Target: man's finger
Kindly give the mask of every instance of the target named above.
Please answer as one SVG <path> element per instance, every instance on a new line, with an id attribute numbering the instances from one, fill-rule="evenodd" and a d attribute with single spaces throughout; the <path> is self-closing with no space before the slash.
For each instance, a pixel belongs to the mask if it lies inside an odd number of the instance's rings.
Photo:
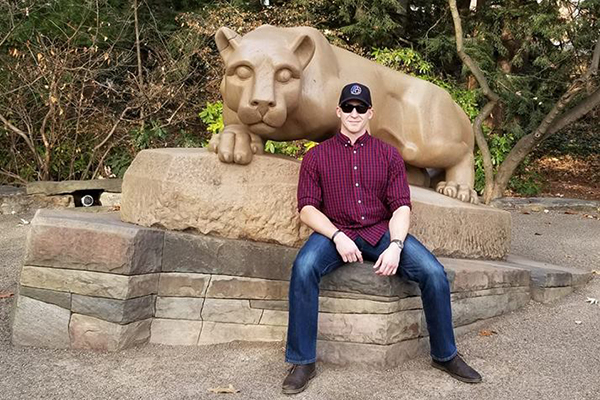
<path id="1" fill-rule="evenodd" d="M 363 263 L 363 259 L 362 254 L 360 251 L 357 251 L 358 261 L 359 259 L 360 263 Z"/>
<path id="2" fill-rule="evenodd" d="M 380 256 L 373 267 L 373 269 L 375 269 L 379 268 L 379 267 L 381 263 L 382 259 Z"/>

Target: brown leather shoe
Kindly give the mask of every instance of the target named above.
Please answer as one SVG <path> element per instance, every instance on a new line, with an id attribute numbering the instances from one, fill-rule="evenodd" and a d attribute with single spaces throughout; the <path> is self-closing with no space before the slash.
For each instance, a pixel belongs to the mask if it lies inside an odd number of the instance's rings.
<path id="1" fill-rule="evenodd" d="M 440 362 L 433 360 L 431 364 L 435 368 L 439 369 L 446 372 L 454 378 L 464 382 L 471 383 L 480 383 L 482 379 L 481 375 L 467 364 L 460 356 L 461 355 L 457 355 L 452 359 L 445 362 Z"/>
<path id="2" fill-rule="evenodd" d="M 316 375 L 316 366 L 314 362 L 310 364 L 298 365 L 293 365 L 284 381 L 282 386 L 282 390 L 283 394 L 296 394 L 301 392 L 306 389 L 310 380 Z"/>

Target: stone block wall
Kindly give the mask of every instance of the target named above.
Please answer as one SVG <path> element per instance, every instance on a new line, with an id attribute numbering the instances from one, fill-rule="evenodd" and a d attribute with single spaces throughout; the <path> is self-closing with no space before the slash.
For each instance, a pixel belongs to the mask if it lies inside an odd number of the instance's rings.
<path id="1" fill-rule="evenodd" d="M 284 341 L 286 335 L 289 277 L 297 249 L 280 245 L 145 228 L 119 221 L 119 214 L 91 214 L 68 211 L 39 210 L 32 222 L 13 318 L 13 343 L 19 345 L 59 348 L 91 349 L 113 351 L 147 343 L 190 346 L 239 341 Z M 372 272 L 372 263 L 345 265 L 324 278 L 321 283 L 318 343 L 318 355 L 322 361 L 341 364 L 359 362 L 364 364 L 390 367 L 427 350 L 428 335 L 417 285 L 396 277 L 379 277 Z M 507 262 L 441 258 L 451 284 L 454 325 L 460 333 L 472 329 L 474 323 L 518 309 L 534 298 L 549 301 L 588 281 L 590 274 L 576 274 L 565 269 L 510 256 Z"/>
<path id="2" fill-rule="evenodd" d="M 101 215 L 63 211 L 40 210 L 34 218 L 27 242 L 25 259 L 19 282 L 19 293 L 13 318 L 13 344 L 46 347 L 92 349 L 113 351 L 148 342 L 161 265 L 164 232 L 139 227 L 121 222 L 116 214 Z"/>
<path id="3" fill-rule="evenodd" d="M 13 321 L 13 344 L 34 346 L 107 350 L 112 351 L 146 343 L 173 345 L 200 345 L 238 341 L 283 341 L 286 335 L 289 275 L 297 249 L 280 245 L 145 228 L 121 222 L 116 214 L 91 214 L 68 211 L 40 210 L 32 222 Z M 341 364 L 353 362 L 383 366 L 393 366 L 427 348 L 428 339 L 418 286 L 397 277 L 380 277 L 373 274 L 370 263 L 345 265 L 323 279 L 321 286 L 318 347 L 320 360 Z M 530 300 L 530 272 L 524 269 L 485 261 L 448 259 L 441 258 L 451 282 L 455 326 L 468 328 L 471 323 L 519 308 Z"/>

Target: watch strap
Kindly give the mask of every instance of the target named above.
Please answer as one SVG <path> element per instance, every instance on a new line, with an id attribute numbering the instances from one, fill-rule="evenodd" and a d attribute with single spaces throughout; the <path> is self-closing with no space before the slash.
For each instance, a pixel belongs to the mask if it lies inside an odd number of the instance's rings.
<path id="1" fill-rule="evenodd" d="M 402 240 L 398 239 L 394 239 L 389 243 L 394 243 L 398 246 L 400 250 L 403 250 L 404 246 L 404 242 Z"/>

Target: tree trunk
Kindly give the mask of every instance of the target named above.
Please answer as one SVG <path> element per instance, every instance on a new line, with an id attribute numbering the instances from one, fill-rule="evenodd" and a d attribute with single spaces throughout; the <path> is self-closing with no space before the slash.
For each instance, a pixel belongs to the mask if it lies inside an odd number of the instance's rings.
<path id="1" fill-rule="evenodd" d="M 477 145 L 481 152 L 483 160 L 485 178 L 484 203 L 488 204 L 491 198 L 491 195 L 494 184 L 493 166 L 488 145 L 481 127 L 486 118 L 489 116 L 499 100 L 499 96 L 491 90 L 483 73 L 476 63 L 474 62 L 464 50 L 462 24 L 456 2 L 456 0 L 449 0 L 449 4 L 454 22 L 457 51 L 459 56 L 463 62 L 472 72 L 483 92 L 489 101 L 484 107 L 476 118 L 472 126 L 473 131 Z"/>

